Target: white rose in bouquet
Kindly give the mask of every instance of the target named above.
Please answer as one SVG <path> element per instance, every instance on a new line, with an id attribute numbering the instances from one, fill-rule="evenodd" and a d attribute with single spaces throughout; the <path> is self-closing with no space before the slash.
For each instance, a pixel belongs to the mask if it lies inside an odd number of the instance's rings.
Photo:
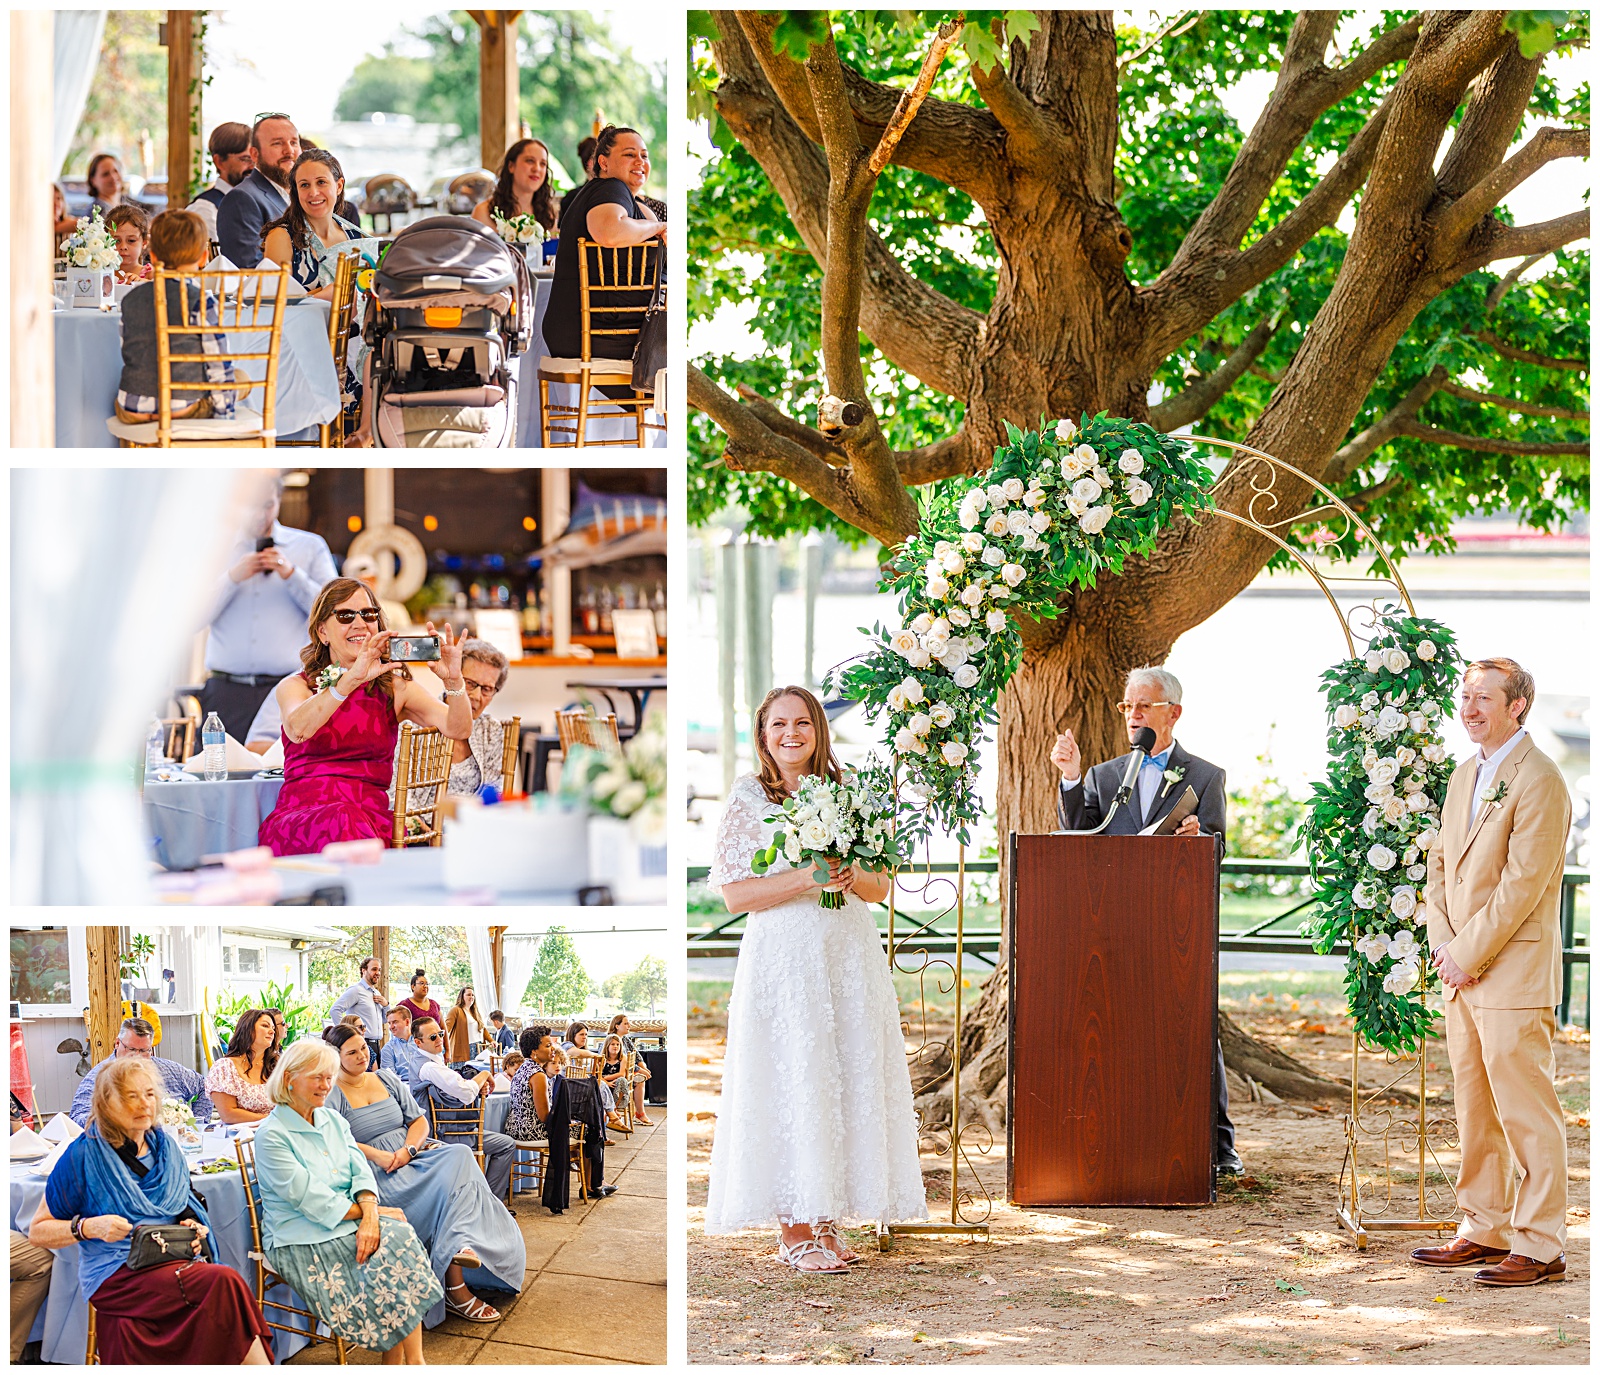
<path id="1" fill-rule="evenodd" d="M 803 845 L 808 848 L 818 848 L 828 845 L 831 839 L 829 828 L 819 820 L 813 820 L 801 826 L 799 830 L 800 839 Z"/>
<path id="2" fill-rule="evenodd" d="M 948 742 L 941 746 L 941 753 L 946 763 L 953 767 L 960 766 L 967 757 L 969 752 L 968 746 L 960 742 Z"/>
<path id="3" fill-rule="evenodd" d="M 1030 518 L 1030 524 L 1033 533 L 1042 533 L 1048 530 L 1052 523 L 1049 513 L 1044 511 L 1035 511 Z"/>
<path id="4" fill-rule="evenodd" d="M 1395 758 L 1378 758 L 1367 770 L 1368 776 L 1375 783 L 1392 784 L 1400 775 L 1400 766 Z"/>
<path id="5" fill-rule="evenodd" d="M 1407 962 L 1395 965 L 1384 978 L 1383 985 L 1385 991 L 1397 996 L 1411 991 L 1416 984 L 1420 968 L 1420 964 L 1413 962 Z"/>
<path id="6" fill-rule="evenodd" d="M 1121 472 L 1130 476 L 1136 476 L 1142 473 L 1146 461 L 1137 449 L 1129 448 L 1123 451 L 1118 460 L 1118 466 Z"/>
<path id="7" fill-rule="evenodd" d="M 942 576 L 932 576 L 927 579 L 925 591 L 930 599 L 940 601 L 947 599 L 950 593 L 950 583 Z"/>
<path id="8" fill-rule="evenodd" d="M 1370 650 L 1365 654 L 1364 659 L 1366 670 L 1371 673 L 1377 673 L 1382 666 L 1383 657 L 1380 651 Z"/>
<path id="9" fill-rule="evenodd" d="M 1022 565 L 1014 563 L 1008 563 L 1001 568 L 1000 576 L 1006 585 L 1015 588 L 1025 579 L 1026 571 Z"/>
<path id="10" fill-rule="evenodd" d="M 1359 718 L 1359 711 L 1357 707 L 1348 703 L 1341 703 L 1334 709 L 1334 723 L 1337 728 L 1347 729 L 1355 725 Z"/>
<path id="11" fill-rule="evenodd" d="M 1147 503 L 1153 497 L 1153 487 L 1147 482 L 1140 478 L 1131 478 L 1126 485 L 1126 495 L 1131 506 L 1138 507 Z"/>
<path id="12" fill-rule="evenodd" d="M 1400 746 L 1396 751 L 1395 760 L 1402 767 L 1412 764 L 1417 756 L 1415 750 L 1407 746 Z"/>
<path id="13" fill-rule="evenodd" d="M 959 599 L 964 605 L 974 610 L 980 606 L 983 600 L 985 584 L 981 583 L 972 583 L 962 590 Z"/>
<path id="14" fill-rule="evenodd" d="M 1408 918 L 1417 910 L 1417 897 L 1415 888 L 1408 884 L 1397 887 L 1390 895 L 1390 910 L 1397 916 L 1403 919 Z M 1409 958 L 1409 953 L 1403 953 L 1394 947 L 1401 937 L 1397 937 L 1391 942 L 1390 953 L 1396 958 Z M 1415 950 L 1415 941 L 1410 932 L 1403 932 L 1399 934 L 1410 942 L 1410 950 Z"/>
<path id="15" fill-rule="evenodd" d="M 907 727 L 913 735 L 920 737 L 927 735 L 932 727 L 932 717 L 927 713 L 917 713 L 908 720 Z"/>
<path id="16" fill-rule="evenodd" d="M 905 701 L 911 704 L 921 704 L 925 699 L 923 686 L 918 679 L 909 676 L 903 680 L 899 686 Z"/>
<path id="17" fill-rule="evenodd" d="M 1354 948 L 1372 964 L 1379 964 L 1388 955 L 1388 941 L 1386 936 L 1380 933 L 1370 933 L 1356 940 Z"/>
<path id="18" fill-rule="evenodd" d="M 1419 850 L 1426 851 L 1430 849 L 1437 843 L 1439 832 L 1434 826 L 1428 826 L 1415 837 L 1415 843 Z"/>
<path id="19" fill-rule="evenodd" d="M 1366 692 L 1360 700 L 1360 704 L 1363 710 L 1374 710 L 1379 707 L 1381 699 L 1378 693 L 1375 690 Z"/>
<path id="20" fill-rule="evenodd" d="M 1417 864 L 1412 864 L 1405 871 L 1408 878 L 1414 881 L 1419 881 L 1425 879 L 1427 871 L 1425 865 Z"/>
<path id="21" fill-rule="evenodd" d="M 1092 505 L 1103 494 L 1099 483 L 1092 477 L 1085 477 L 1074 483 L 1072 490 L 1072 496 L 1086 505 Z"/>
<path id="22" fill-rule="evenodd" d="M 1407 726 L 1408 720 L 1406 714 L 1391 706 L 1385 706 L 1378 715 L 1377 724 L 1377 731 L 1379 735 L 1386 738 L 1395 735 Z"/>
<path id="23" fill-rule="evenodd" d="M 1381 804 L 1384 819 L 1390 826 L 1398 826 L 1408 814 L 1406 800 L 1399 796 L 1392 796 Z"/>
<path id="24" fill-rule="evenodd" d="M 1026 490 L 1024 483 L 1018 478 L 1011 477 L 1004 480 L 1003 485 L 1004 493 L 1008 500 L 1017 501 L 1022 499 Z"/>
<path id="25" fill-rule="evenodd" d="M 955 686 L 964 689 L 969 689 L 975 686 L 979 680 L 979 674 L 976 668 L 969 663 L 957 669 L 952 676 Z"/>
<path id="26" fill-rule="evenodd" d="M 1063 418 L 1056 422 L 1054 431 L 1056 440 L 1061 443 L 1070 442 L 1078 433 L 1078 426 L 1069 418 Z"/>
<path id="27" fill-rule="evenodd" d="M 1372 867 L 1381 871 L 1386 871 L 1394 867 L 1397 860 L 1396 852 L 1381 844 L 1369 848 L 1366 857 L 1367 861 Z"/>
<path id="28" fill-rule="evenodd" d="M 984 525 L 984 532 L 991 538 L 1004 538 L 1008 532 L 1008 522 L 1004 513 L 996 512 L 988 517 Z"/>
<path id="29" fill-rule="evenodd" d="M 908 665 L 919 670 L 928 668 L 932 661 L 932 657 L 926 649 L 920 645 L 905 655 Z"/>
<path id="30" fill-rule="evenodd" d="M 985 616 L 985 625 L 990 632 L 998 634 L 1006 629 L 1008 618 L 1005 612 L 997 609 L 990 609 Z"/>
<path id="31" fill-rule="evenodd" d="M 915 632 L 907 628 L 896 631 L 891 637 L 890 645 L 894 652 L 904 657 L 917 648 L 918 640 Z"/>
<path id="32" fill-rule="evenodd" d="M 1109 506 L 1102 505 L 1089 508 L 1079 520 L 1080 527 L 1087 534 L 1093 535 L 1101 532 L 1109 521 L 1112 513 Z"/>
<path id="33" fill-rule="evenodd" d="M 930 714 L 933 726 L 942 729 L 952 724 L 956 718 L 955 710 L 946 703 L 941 702 L 932 704 Z"/>
<path id="34" fill-rule="evenodd" d="M 1390 672 L 1397 674 L 1402 673 L 1410 667 L 1410 658 L 1402 648 L 1394 647 L 1384 652 L 1384 663 Z"/>
<path id="35" fill-rule="evenodd" d="M 981 555 L 986 547 L 983 535 L 978 530 L 970 529 L 962 536 L 961 546 L 969 554 L 976 554 Z"/>
<path id="36" fill-rule="evenodd" d="M 1006 560 L 1004 551 L 997 545 L 987 545 L 983 551 L 982 562 L 989 567 L 998 569 Z"/>
<path id="37" fill-rule="evenodd" d="M 1418 643 L 1416 650 L 1417 657 L 1425 662 L 1434 660 L 1437 653 L 1437 648 L 1431 640 L 1424 639 Z"/>

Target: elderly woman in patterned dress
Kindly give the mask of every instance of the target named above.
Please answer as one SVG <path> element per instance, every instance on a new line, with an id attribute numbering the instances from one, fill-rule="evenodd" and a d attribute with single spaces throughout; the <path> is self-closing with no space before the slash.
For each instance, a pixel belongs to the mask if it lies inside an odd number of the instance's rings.
<path id="1" fill-rule="evenodd" d="M 383 1352 L 385 1363 L 422 1364 L 422 1321 L 427 1311 L 442 1300 L 443 1292 L 417 1236 L 398 1209 L 379 1207 L 376 1181 L 343 1116 L 324 1104 L 335 1082 L 338 1056 L 325 1041 L 297 1041 L 282 1056 L 268 1084 L 276 1107 L 255 1134 L 256 1169 L 262 1197 L 266 1259 L 334 1333 L 352 1344 Z"/>

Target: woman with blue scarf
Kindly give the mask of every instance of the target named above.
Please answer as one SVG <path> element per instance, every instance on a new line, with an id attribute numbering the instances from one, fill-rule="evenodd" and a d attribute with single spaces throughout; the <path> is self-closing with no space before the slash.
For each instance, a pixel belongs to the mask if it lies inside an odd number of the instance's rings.
<path id="1" fill-rule="evenodd" d="M 222 1264 L 208 1263 L 201 1250 L 210 1225 L 203 1207 L 192 1191 L 187 1161 L 176 1138 L 157 1124 L 163 1091 L 148 1060 L 127 1057 L 111 1059 L 96 1077 L 87 1131 L 70 1145 L 52 1171 L 28 1238 L 51 1251 L 79 1245 L 79 1287 L 84 1301 L 95 1303 L 99 1359 L 106 1364 L 270 1364 L 271 1335 L 244 1276 Z M 183 1224 L 195 1229 L 195 1259 L 132 1271 L 127 1266 L 133 1229 L 140 1224 Z"/>

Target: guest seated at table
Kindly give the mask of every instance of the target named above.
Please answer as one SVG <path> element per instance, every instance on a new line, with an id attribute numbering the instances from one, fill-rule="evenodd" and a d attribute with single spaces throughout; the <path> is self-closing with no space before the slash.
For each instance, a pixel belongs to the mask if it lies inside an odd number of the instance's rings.
<path id="1" fill-rule="evenodd" d="M 250 143 L 255 166 L 222 201 L 217 210 L 217 237 L 221 251 L 237 268 L 257 267 L 262 258 L 263 227 L 283 214 L 288 205 L 290 172 L 302 152 L 298 132 L 292 120 L 283 113 L 269 113 L 258 118 L 251 130 Z"/>
<path id="2" fill-rule="evenodd" d="M 626 1013 L 617 1013 L 610 1022 L 609 1033 L 621 1036 L 625 1051 L 635 1056 L 632 1090 L 635 1102 L 634 1120 L 648 1126 L 655 1125 L 654 1120 L 649 1118 L 645 1110 L 645 1083 L 653 1076 L 631 1035 L 631 1024 Z"/>
<path id="3" fill-rule="evenodd" d="M 410 1009 L 400 1003 L 389 1009 L 386 1018 L 389 1037 L 380 1050 L 380 1067 L 393 1073 L 410 1089 L 417 1092 L 416 1070 L 420 1062 L 420 1055 L 411 1035 L 413 1021 Z"/>
<path id="4" fill-rule="evenodd" d="M 443 1030 L 433 1018 L 416 1018 L 413 1023 L 413 1034 L 420 1056 L 416 1073 L 418 1082 L 424 1094 L 431 1094 L 437 1108 L 446 1110 L 472 1106 L 493 1092 L 493 1075 L 484 1070 L 468 1076 L 449 1067 L 443 1055 Z M 497 1198 L 507 1197 L 516 1144 L 510 1136 L 485 1129 L 482 1135 L 483 1169 L 491 1191 Z M 441 1133 L 449 1135 L 441 1124 Z"/>
<path id="5" fill-rule="evenodd" d="M 120 258 L 120 264 L 116 271 L 116 281 L 124 286 L 153 278 L 153 269 L 148 258 L 150 221 L 143 208 L 131 203 L 116 207 L 107 217 L 106 223 Z"/>
<path id="6" fill-rule="evenodd" d="M 44 1198 L 32 1220 L 28 1240 L 52 1251 L 79 1244 L 78 1283 L 82 1299 L 95 1305 L 98 1358 L 104 1364 L 269 1364 L 271 1335 L 244 1277 L 224 1264 L 210 1263 L 207 1211 L 192 1190 L 188 1164 L 177 1138 L 157 1125 L 163 1086 L 148 1060 L 122 1059 L 109 1064 L 96 1081 L 87 1130 L 70 1144 L 48 1177 Z M 129 1270 L 130 1234 L 140 1224 L 183 1225 L 193 1229 L 195 1261 Z"/>
<path id="7" fill-rule="evenodd" d="M 502 1011 L 497 1009 L 490 1012 L 490 1021 L 493 1029 L 491 1034 L 493 1042 L 501 1051 L 511 1051 L 516 1045 L 516 1034 L 506 1022 Z"/>
<path id="8" fill-rule="evenodd" d="M 276 1107 L 255 1134 L 254 1145 L 267 1262 L 333 1332 L 354 1345 L 386 1353 L 386 1363 L 422 1364 L 422 1318 L 443 1296 L 423 1245 L 399 1209 L 379 1206 L 377 1181 L 342 1115 L 325 1105 L 337 1073 L 338 1055 L 324 1040 L 312 1039 L 294 1043 L 281 1058 L 268 1087 Z"/>
<path id="9" fill-rule="evenodd" d="M 122 301 L 122 371 L 114 408 L 118 419 L 135 424 L 152 421 L 159 408 L 159 361 L 154 283 L 144 281 L 129 291 Z M 234 412 L 236 393 L 228 384 L 234 380 L 233 365 L 226 357 L 226 337 L 220 334 L 171 334 L 168 349 L 175 355 L 204 355 L 206 360 L 174 365 L 171 378 L 178 386 L 171 392 L 172 418 L 231 418 Z M 166 211 L 156 216 L 150 227 L 149 252 L 155 263 L 171 271 L 198 271 L 208 259 L 205 229 L 198 217 L 187 211 Z M 203 301 L 198 283 L 186 283 L 181 298 L 177 281 L 165 282 L 168 323 L 219 324 L 218 303 L 208 291 Z"/>
<path id="10" fill-rule="evenodd" d="M 486 785 L 500 788 L 502 781 L 504 725 L 485 713 L 498 692 L 503 688 L 509 673 L 509 662 L 504 654 L 488 642 L 475 638 L 462 641 L 462 672 L 473 719 L 472 729 L 467 739 L 454 741 L 447 795 L 474 796 Z"/>
<path id="11" fill-rule="evenodd" d="M 607 125 L 596 139 L 595 176 L 566 197 L 562 208 L 562 229 L 543 328 L 546 351 L 555 358 L 577 358 L 581 351 L 581 311 L 578 254 L 579 236 L 607 247 L 634 246 L 659 238 L 664 253 L 667 229 L 638 198 L 649 173 L 649 154 L 644 140 L 635 130 Z M 633 355 L 634 336 L 601 336 L 590 339 L 592 357 L 626 359 Z M 606 301 L 609 306 L 638 306 L 638 317 L 613 317 L 614 328 L 641 316 L 653 293 L 649 287 L 630 293 L 616 293 Z M 611 388 L 620 395 L 632 395 L 631 388 Z M 655 255 L 655 270 L 661 270 L 661 252 Z"/>
<path id="12" fill-rule="evenodd" d="M 20 1363 L 39 1364 L 39 1343 L 34 1343 L 32 1353 L 28 1351 L 30 1333 L 39 1310 L 48 1298 L 54 1258 L 48 1249 L 34 1244 L 27 1235 L 11 1227 L 10 1234 L 10 1357 L 13 1366 Z"/>
<path id="13" fill-rule="evenodd" d="M 563 1048 L 594 1059 L 597 1065 L 598 1059 L 588 1045 L 588 1029 L 582 1022 L 574 1021 L 569 1026 L 563 1044 Z M 602 1109 L 607 1117 L 608 1124 L 615 1115 L 615 1101 L 611 1088 L 596 1075 L 595 1077 Z"/>
<path id="14" fill-rule="evenodd" d="M 446 1059 L 452 1066 L 464 1065 L 476 1056 L 480 1042 L 489 1036 L 477 1004 L 475 992 L 469 985 L 459 991 L 454 1005 L 447 1016 L 445 1024 L 446 1042 Z M 473 1036 L 474 1025 L 479 1033 L 478 1037 Z"/>
<path id="15" fill-rule="evenodd" d="M 344 176 L 338 160 L 328 151 L 314 149 L 302 152 L 294 163 L 289 180 L 289 205 L 284 214 L 263 226 L 263 254 L 278 264 L 290 263 L 293 277 L 313 296 L 331 300 L 340 245 L 363 236 L 360 226 L 334 213 L 343 196 Z"/>
<path id="16" fill-rule="evenodd" d="M 251 127 L 236 120 L 219 124 L 212 130 L 207 144 L 208 153 L 217 173 L 216 180 L 184 208 L 198 215 L 206 226 L 208 239 L 217 239 L 217 212 L 224 199 L 254 168 L 254 152 L 251 146 Z"/>
<path id="17" fill-rule="evenodd" d="M 114 154 L 102 152 L 93 156 L 90 161 L 86 178 L 91 197 L 91 217 L 95 209 L 100 210 L 103 221 L 112 210 L 128 201 L 122 165 Z"/>
<path id="18" fill-rule="evenodd" d="M 138 1059 L 150 1063 L 163 1086 L 163 1095 L 191 1105 L 197 1117 L 208 1118 L 213 1115 L 214 1106 L 207 1094 L 205 1082 L 196 1071 L 169 1059 L 155 1056 L 155 1031 L 153 1025 L 143 1018 L 129 1017 L 122 1022 L 110 1056 L 90 1068 L 78 1084 L 68 1114 L 81 1128 L 89 1119 L 94 1088 L 100 1073 L 120 1059 Z"/>
<path id="19" fill-rule="evenodd" d="M 549 150 L 540 139 L 527 138 L 514 141 L 505 153 L 494 193 L 474 208 L 471 217 L 492 228 L 496 218 L 507 220 L 517 216 L 532 215 L 548 237 L 556 237 L 556 209 L 548 177 Z"/>
<path id="20" fill-rule="evenodd" d="M 617 1110 L 615 1105 L 619 1098 L 630 1091 L 630 1085 L 624 1081 L 625 1053 L 620 1036 L 613 1034 L 607 1036 L 601 1055 L 601 1061 L 596 1076 L 601 1084 L 611 1093 L 613 1102 L 607 1118 L 607 1126 L 631 1134 L 632 1128 L 628 1127 Z"/>
<path id="21" fill-rule="evenodd" d="M 442 1026 L 444 1019 L 440 1004 L 429 996 L 429 984 L 425 969 L 417 968 L 409 981 L 410 997 L 401 1000 L 397 1006 L 404 1007 L 410 1012 L 413 1023 L 413 1038 L 415 1035 L 415 1022 L 423 1017 L 429 1017 Z"/>
<path id="22" fill-rule="evenodd" d="M 556 1077 L 559 1068 L 553 1063 L 554 1043 L 548 1026 L 527 1027 L 520 1033 L 519 1046 L 524 1059 L 512 1076 L 506 1127 L 508 1133 L 517 1140 L 535 1141 L 548 1140 L 546 1125 L 551 1101 L 551 1080 Z"/>
<path id="23" fill-rule="evenodd" d="M 273 1104 L 266 1086 L 280 1056 L 279 1036 L 271 1014 L 261 1009 L 250 1009 L 239 1016 L 225 1053 L 216 1059 L 206 1077 L 206 1086 L 221 1120 L 229 1124 L 259 1123 L 272 1111 Z"/>
<path id="24" fill-rule="evenodd" d="M 375 838 L 388 845 L 394 827 L 388 792 L 400 720 L 438 729 L 449 739 L 465 739 L 470 731 L 470 710 L 461 676 L 461 645 L 452 640 L 449 625 L 436 632 L 430 622 L 425 633 L 439 635 L 441 654 L 438 671 L 445 684 L 447 705 L 421 689 L 403 665 L 384 658 L 390 636 L 374 592 L 355 580 L 338 577 L 324 586 L 309 614 L 309 643 L 301 652 L 303 671 L 280 682 L 276 692 L 283 719 L 285 781 L 274 809 L 261 825 L 259 839 L 277 855 L 318 853 L 331 841 Z"/>
<path id="25" fill-rule="evenodd" d="M 59 252 L 62 242 L 77 230 L 80 221 L 69 213 L 67 199 L 64 189 L 59 181 L 52 183 L 53 197 L 53 206 L 52 217 L 55 248 Z"/>
<path id="26" fill-rule="evenodd" d="M 470 1147 L 429 1140 L 429 1123 L 411 1091 L 390 1070 L 368 1071 L 364 1055 L 365 1044 L 340 1026 L 324 1034 L 340 1056 L 338 1076 L 326 1106 L 342 1114 L 374 1174 L 381 1203 L 402 1210 L 426 1249 L 445 1292 L 445 1306 L 451 1314 L 478 1323 L 498 1321 L 500 1313 L 468 1290 L 459 1258 L 465 1256 L 501 1288 L 520 1293 L 526 1269 L 526 1246 L 517 1223 L 491 1191 Z"/>
<path id="27" fill-rule="evenodd" d="M 514 1078 L 517 1071 L 525 1062 L 525 1058 L 519 1050 L 513 1050 L 506 1053 L 502 1062 L 500 1072 L 508 1081 Z M 506 1089 L 509 1093 L 509 1083 Z"/>

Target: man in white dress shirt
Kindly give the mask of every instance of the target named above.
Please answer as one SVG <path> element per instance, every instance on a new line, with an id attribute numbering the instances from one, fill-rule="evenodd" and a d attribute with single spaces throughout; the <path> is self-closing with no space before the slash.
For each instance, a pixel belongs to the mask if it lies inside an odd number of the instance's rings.
<path id="1" fill-rule="evenodd" d="M 361 1017 L 364 1026 L 374 1034 L 363 1034 L 371 1052 L 369 1065 L 378 1064 L 381 1040 L 376 1033 L 383 1024 L 388 1004 L 384 994 L 382 981 L 383 969 L 381 961 L 376 956 L 367 956 L 360 964 L 358 981 L 340 995 L 333 1004 L 325 1022 L 328 1027 L 337 1026 L 343 1017 L 352 1013 Z"/>
<path id="2" fill-rule="evenodd" d="M 443 1057 L 443 1030 L 432 1017 L 414 1019 L 412 1031 L 417 1050 L 415 1076 L 427 1093 L 432 1093 L 441 1107 L 467 1107 L 493 1092 L 493 1076 L 486 1070 L 467 1078 L 451 1069 Z M 517 1148 L 512 1137 L 485 1129 L 483 1133 L 484 1173 L 491 1192 L 504 1203 Z M 442 1139 L 461 1141 L 461 1137 L 446 1136 Z"/>
<path id="3" fill-rule="evenodd" d="M 208 142 L 208 152 L 218 174 L 216 180 L 185 208 L 199 216 L 205 224 L 209 241 L 217 241 L 217 209 L 226 197 L 254 168 L 254 150 L 251 145 L 251 126 L 238 122 L 226 122 L 213 129 Z"/>
<path id="4" fill-rule="evenodd" d="M 284 485 L 279 477 L 273 483 L 227 555 L 228 568 L 218 581 L 204 659 L 209 676 L 200 696 L 202 714 L 217 711 L 229 735 L 242 742 L 262 702 L 284 677 L 301 670 L 300 650 L 308 643 L 307 618 L 321 588 L 339 574 L 330 550 L 320 535 L 283 526 L 277 519 Z"/>

